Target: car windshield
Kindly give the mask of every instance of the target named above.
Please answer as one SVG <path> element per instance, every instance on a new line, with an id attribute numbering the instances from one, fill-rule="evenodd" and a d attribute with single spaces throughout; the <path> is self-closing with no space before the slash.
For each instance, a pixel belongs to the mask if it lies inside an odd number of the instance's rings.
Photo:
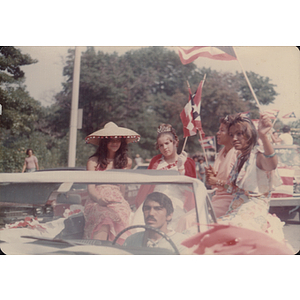
<path id="1" fill-rule="evenodd" d="M 216 221 L 207 196 L 200 195 L 204 200 L 197 200 L 194 183 L 162 183 L 140 184 L 131 183 L 111 184 L 61 182 L 57 183 L 4 183 L 0 184 L 0 241 L 9 243 L 13 236 L 23 237 L 22 248 L 39 239 L 40 243 L 47 240 L 49 247 L 49 240 L 56 241 L 50 246 L 55 248 L 62 245 L 59 241 L 72 241 L 72 245 L 85 244 L 101 245 L 105 243 L 111 247 L 112 243 L 123 250 L 139 253 L 136 249 L 140 247 L 163 249 L 174 252 L 174 244 L 179 252 L 183 251 L 181 241 L 207 228 L 202 226 Z M 109 228 L 106 240 L 99 240 L 97 235 L 102 228 Z M 98 197 L 97 202 L 92 196 L 95 190 Z M 35 254 L 34 247 L 29 253 Z M 148 244 L 153 241 L 153 245 Z M 34 236 L 36 240 L 32 240 Z"/>
<path id="2" fill-rule="evenodd" d="M 278 148 L 274 150 L 279 158 L 279 166 L 295 166 L 300 167 L 300 156 L 299 149 L 291 148 Z"/>

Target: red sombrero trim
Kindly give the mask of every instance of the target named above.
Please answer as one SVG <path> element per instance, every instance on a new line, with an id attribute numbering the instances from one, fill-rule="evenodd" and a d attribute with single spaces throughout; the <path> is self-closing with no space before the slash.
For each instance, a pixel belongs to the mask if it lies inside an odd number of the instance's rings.
<path id="1" fill-rule="evenodd" d="M 140 136 L 134 135 L 132 136 L 92 136 L 85 138 L 86 142 L 88 143 L 89 140 L 93 139 L 97 139 L 102 138 L 100 139 L 107 138 L 119 138 L 132 139 L 136 139 L 132 142 L 138 142 L 140 138 Z"/>

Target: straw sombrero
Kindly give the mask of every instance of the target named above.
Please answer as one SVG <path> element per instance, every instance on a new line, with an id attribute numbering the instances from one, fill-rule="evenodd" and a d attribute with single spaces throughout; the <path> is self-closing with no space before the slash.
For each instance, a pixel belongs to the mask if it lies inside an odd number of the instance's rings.
<path id="1" fill-rule="evenodd" d="M 92 133 L 85 138 L 86 142 L 86 143 L 93 144 L 97 146 L 99 145 L 100 139 L 105 138 L 126 138 L 127 143 L 135 142 L 139 141 L 140 137 L 140 135 L 134 131 L 126 128 L 117 126 L 114 122 L 108 122 L 104 127 L 104 128 Z"/>

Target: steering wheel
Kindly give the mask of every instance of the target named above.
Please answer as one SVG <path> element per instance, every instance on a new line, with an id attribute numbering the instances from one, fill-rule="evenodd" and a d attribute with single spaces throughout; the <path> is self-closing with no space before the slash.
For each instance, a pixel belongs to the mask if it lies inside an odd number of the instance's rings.
<path id="1" fill-rule="evenodd" d="M 170 243 L 175 252 L 175 254 L 180 255 L 180 253 L 178 249 L 174 243 L 168 235 L 167 235 L 159 229 L 146 225 L 133 225 L 126 228 L 117 234 L 115 238 L 112 243 L 112 245 L 115 245 L 116 242 L 122 234 L 129 230 L 137 228 L 143 228 L 147 230 L 151 230 L 154 231 L 159 234 Z"/>

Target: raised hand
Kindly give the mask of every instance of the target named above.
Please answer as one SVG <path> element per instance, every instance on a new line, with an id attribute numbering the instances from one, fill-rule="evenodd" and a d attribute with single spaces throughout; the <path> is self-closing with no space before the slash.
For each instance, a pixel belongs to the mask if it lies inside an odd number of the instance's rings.
<path id="1" fill-rule="evenodd" d="M 267 113 L 261 113 L 258 125 L 258 134 L 259 136 L 263 136 L 267 134 L 272 128 L 272 124 L 271 120 L 268 115 Z"/>

